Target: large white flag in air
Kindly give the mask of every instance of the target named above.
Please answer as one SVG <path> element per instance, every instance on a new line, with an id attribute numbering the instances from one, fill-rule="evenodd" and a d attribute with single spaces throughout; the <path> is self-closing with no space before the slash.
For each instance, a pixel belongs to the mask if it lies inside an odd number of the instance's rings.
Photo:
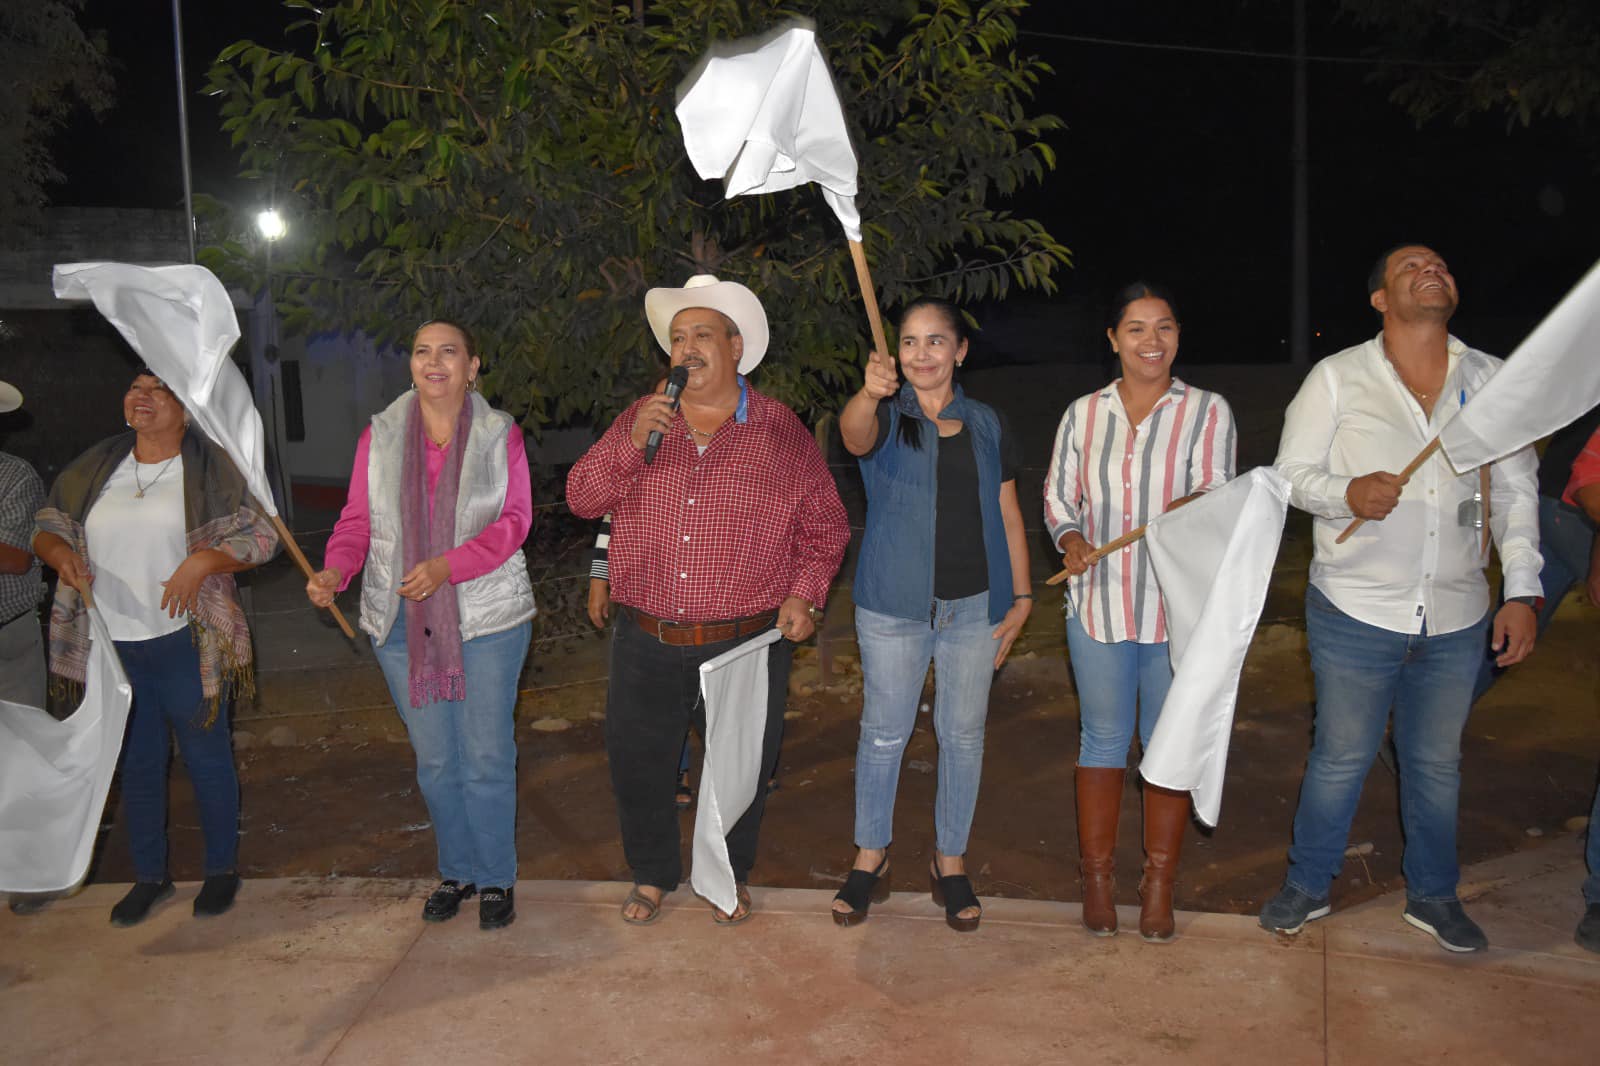
<path id="1" fill-rule="evenodd" d="M 858 169 L 838 95 L 811 23 L 801 20 L 762 37 L 715 43 L 679 87 L 677 112 L 689 158 L 702 179 L 723 180 L 728 197 L 785 190 L 810 182 L 817 183 L 851 241 L 861 242 L 861 221 L 855 205 Z"/>
<path id="2" fill-rule="evenodd" d="M 726 847 L 726 834 L 750 806 L 760 785 L 762 749 L 768 710 L 769 685 L 768 648 L 783 635 L 776 627 L 700 665 L 701 691 L 705 706 L 706 729 L 700 793 L 693 837 L 691 884 L 694 891 L 730 915 L 737 907 L 736 883 Z"/>
<path id="3" fill-rule="evenodd" d="M 0 700 L 0 892 L 59 892 L 75 888 L 86 875 L 101 820 L 101 815 L 122 745 L 131 698 L 131 689 L 99 612 L 89 608 L 91 644 L 84 698 L 74 714 L 59 722 L 41 708 Z"/>
<path id="4" fill-rule="evenodd" d="M 208 269 L 194 264 L 148 267 L 110 262 L 59 264 L 54 269 L 54 292 L 60 299 L 90 299 L 183 404 L 192 420 L 233 459 L 264 512 L 277 515 L 271 489 L 265 474 L 263 425 L 243 376 L 228 356 L 241 334 L 228 291 Z"/>
<path id="5" fill-rule="evenodd" d="M 1600 404 L 1600 267 L 1598 263 L 1530 334 L 1441 430 L 1439 440 L 1454 469 L 1462 473 L 1499 459 L 1558 430 Z"/>
<path id="6" fill-rule="evenodd" d="M 1139 768 L 1146 781 L 1164 788 L 1191 792 L 1197 816 L 1208 825 L 1217 825 L 1231 731 L 1242 668 L 1265 601 L 1287 512 L 1289 489 L 1287 481 L 1272 467 L 1258 467 L 1191 503 L 1151 521 L 1145 536 L 1166 609 L 1174 678 L 1153 735 Z"/>

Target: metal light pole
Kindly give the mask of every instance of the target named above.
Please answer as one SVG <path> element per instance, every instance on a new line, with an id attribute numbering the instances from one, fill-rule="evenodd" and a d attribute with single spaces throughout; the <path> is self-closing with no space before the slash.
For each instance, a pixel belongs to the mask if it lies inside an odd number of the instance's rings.
<path id="1" fill-rule="evenodd" d="M 193 205 L 192 180 L 187 109 L 187 99 L 182 28 L 181 0 L 172 0 L 173 28 L 180 141 L 181 167 L 184 191 L 185 223 L 190 263 L 196 262 L 196 229 Z"/>
<path id="2" fill-rule="evenodd" d="M 1291 154 L 1292 168 L 1292 226 L 1291 315 L 1289 344 L 1291 364 L 1304 366 L 1310 364 L 1309 271 L 1309 228 L 1306 12 L 1306 0 L 1295 0 L 1293 27 L 1294 62 L 1293 77 L 1293 124 Z"/>

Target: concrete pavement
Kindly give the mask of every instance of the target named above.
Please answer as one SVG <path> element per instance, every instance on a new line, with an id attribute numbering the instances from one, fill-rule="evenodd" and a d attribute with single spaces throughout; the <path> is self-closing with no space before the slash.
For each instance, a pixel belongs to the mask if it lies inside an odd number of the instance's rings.
<path id="1" fill-rule="evenodd" d="M 417 916 L 429 883 L 361 880 L 250 880 L 232 913 L 206 921 L 191 917 L 192 883 L 136 929 L 111 928 L 107 912 L 126 886 L 100 884 L 31 918 L 0 914 L 0 1063 L 235 1064 L 496 1063 L 1171 1063 L 1595 1063 L 1600 1041 L 1600 958 L 1573 945 L 1583 875 L 1580 838 L 1569 836 L 1466 870 L 1461 893 L 1495 945 L 1485 955 L 1451 956 L 1399 920 L 1403 899 L 1392 895 L 1335 914 L 1292 939 L 1264 934 L 1250 917 L 1181 913 L 1176 943 L 1151 947 L 1128 933 L 1100 941 L 1080 929 L 1077 904 L 991 899 L 977 934 L 953 934 L 925 895 L 898 894 L 855 930 L 831 925 L 825 891 L 755 888 L 756 918 L 736 928 L 715 927 L 705 905 L 680 888 L 655 926 L 629 927 L 617 918 L 623 884 L 521 882 L 516 925 L 490 934 L 477 929 L 471 906 L 451 924 L 425 925 Z"/>

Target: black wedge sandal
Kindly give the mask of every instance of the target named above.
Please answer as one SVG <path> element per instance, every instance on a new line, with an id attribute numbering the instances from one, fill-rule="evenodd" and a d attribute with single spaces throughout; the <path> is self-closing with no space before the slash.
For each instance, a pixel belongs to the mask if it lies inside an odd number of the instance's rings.
<path id="1" fill-rule="evenodd" d="M 971 882 L 966 874 L 940 876 L 935 865 L 930 868 L 930 885 L 932 899 L 935 905 L 945 907 L 947 925 L 959 932 L 971 932 L 978 928 L 981 920 L 981 904 L 972 887 Z M 980 913 L 972 917 L 961 917 L 959 912 L 976 906 Z"/>
<path id="2" fill-rule="evenodd" d="M 834 898 L 849 905 L 851 910 L 842 912 L 835 909 L 831 911 L 834 922 L 842 927 L 849 927 L 863 922 L 868 916 L 869 908 L 872 903 L 884 903 L 890 898 L 890 887 L 886 878 L 889 862 L 889 853 L 886 847 L 884 855 L 877 868 L 871 872 L 852 868 L 844 885 Z"/>

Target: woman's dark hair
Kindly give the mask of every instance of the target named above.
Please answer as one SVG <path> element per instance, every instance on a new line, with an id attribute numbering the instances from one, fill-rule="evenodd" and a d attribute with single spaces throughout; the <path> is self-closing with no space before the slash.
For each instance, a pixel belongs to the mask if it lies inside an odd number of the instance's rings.
<path id="1" fill-rule="evenodd" d="M 913 313 L 920 310 L 932 310 L 941 316 L 953 334 L 957 346 L 967 342 L 968 335 L 964 318 L 956 306 L 948 301 L 935 297 L 921 295 L 903 307 L 897 320 L 897 330 L 903 331 L 906 322 Z M 920 450 L 922 445 L 921 435 L 922 423 L 918 419 L 901 417 L 898 422 L 897 435 L 902 444 L 914 450 Z"/>
<path id="2" fill-rule="evenodd" d="M 1169 289 L 1163 285 L 1146 282 L 1141 280 L 1125 286 L 1116 292 L 1108 309 L 1107 328 L 1115 332 L 1131 303 L 1141 299 L 1150 298 L 1164 301 L 1168 306 L 1175 321 L 1181 321 L 1178 305 Z"/>
<path id="3" fill-rule="evenodd" d="M 432 325 L 440 325 L 455 329 L 460 332 L 464 340 L 467 355 L 472 358 L 478 358 L 478 347 L 474 334 L 466 325 L 455 319 L 447 317 L 436 317 L 423 322 L 415 330 L 413 336 L 413 347 L 417 336 L 424 329 Z"/>

